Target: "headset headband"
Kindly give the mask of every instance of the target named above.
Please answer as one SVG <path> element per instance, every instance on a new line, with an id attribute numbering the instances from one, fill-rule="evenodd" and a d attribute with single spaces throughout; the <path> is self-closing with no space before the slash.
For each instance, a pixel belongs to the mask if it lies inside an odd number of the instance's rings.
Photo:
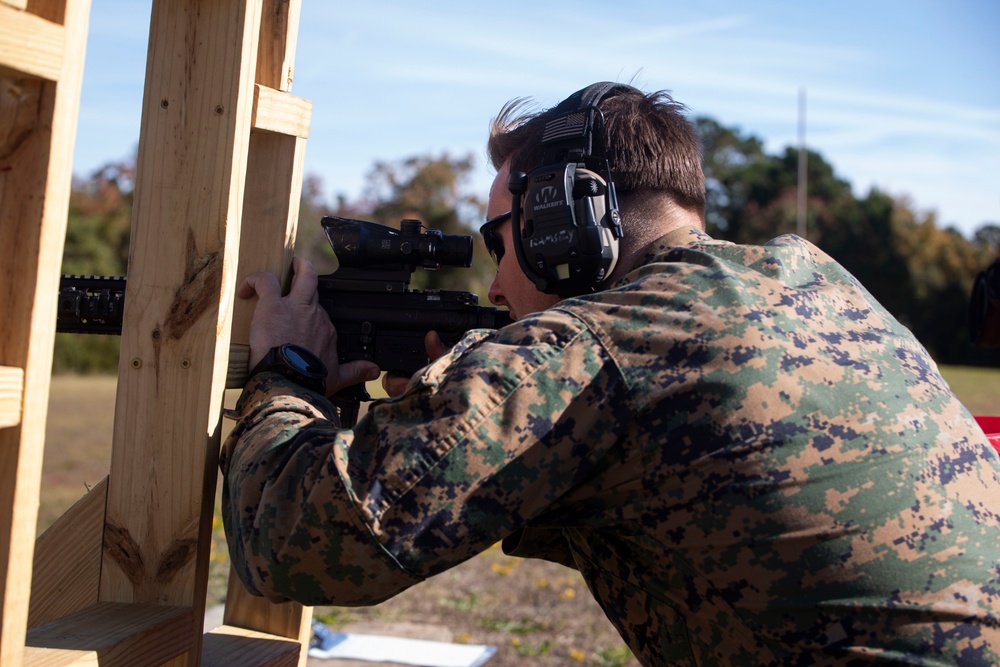
<path id="1" fill-rule="evenodd" d="M 581 158 L 594 155 L 593 136 L 598 122 L 603 126 L 603 116 L 597 105 L 606 97 L 626 91 L 639 92 L 631 86 L 609 82 L 599 82 L 591 85 L 574 93 L 557 105 L 553 110 L 553 118 L 546 123 L 541 140 L 543 151 L 543 165 L 561 161 L 572 151 L 582 151 Z M 604 157 L 603 152 L 595 157 Z"/>

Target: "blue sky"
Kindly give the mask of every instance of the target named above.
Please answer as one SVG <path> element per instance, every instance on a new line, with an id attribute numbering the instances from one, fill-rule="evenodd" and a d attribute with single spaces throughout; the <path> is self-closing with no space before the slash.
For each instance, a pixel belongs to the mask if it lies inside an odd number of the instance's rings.
<path id="1" fill-rule="evenodd" d="M 696 115 L 705 115 L 763 139 L 769 153 L 796 144 L 799 88 L 807 93 L 807 140 L 861 196 L 874 185 L 894 195 L 908 196 L 919 211 L 936 210 L 939 226 L 955 226 L 968 235 L 986 221 L 1000 221 L 1000 0 L 857 0 L 819 1 L 643 0 L 507 3 L 303 0 L 293 93 L 313 101 L 313 121 L 306 154 L 306 172 L 321 177 L 327 195 L 357 196 L 373 163 L 429 154 L 474 155 L 479 164 L 468 186 L 485 196 L 492 178 L 483 150 L 489 120 L 509 98 L 528 96 L 546 108 L 591 82 L 602 80 L 630 81 L 645 89 L 668 89 Z M 138 140 L 150 4 L 131 0 L 93 0 L 74 172 L 83 177 L 106 162 L 132 155 Z"/>

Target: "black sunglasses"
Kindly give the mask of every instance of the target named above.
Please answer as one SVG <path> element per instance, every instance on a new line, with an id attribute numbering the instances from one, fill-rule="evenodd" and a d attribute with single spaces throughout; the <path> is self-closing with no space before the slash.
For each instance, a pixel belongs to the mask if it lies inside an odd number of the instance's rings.
<path id="1" fill-rule="evenodd" d="M 512 211 L 507 211 L 486 221 L 480 228 L 480 232 L 484 240 L 487 249 L 496 266 L 499 267 L 500 262 L 504 254 L 504 249 L 503 240 L 498 231 L 499 226 L 505 221 L 510 219 L 512 215 Z"/>

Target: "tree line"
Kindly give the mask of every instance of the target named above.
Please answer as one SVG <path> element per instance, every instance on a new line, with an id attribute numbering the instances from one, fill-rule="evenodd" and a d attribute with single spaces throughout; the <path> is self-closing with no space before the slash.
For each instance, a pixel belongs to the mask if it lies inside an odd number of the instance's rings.
<path id="1" fill-rule="evenodd" d="M 844 265 L 892 313 L 909 327 L 939 363 L 1000 366 L 1000 351 L 977 348 L 969 343 L 968 322 L 969 299 L 975 274 L 1000 254 L 1000 224 L 984 222 L 969 239 L 953 227 L 940 228 L 934 211 L 918 212 L 906 198 L 895 197 L 874 188 L 859 197 L 819 152 L 808 151 L 806 237 Z M 335 258 L 318 221 L 325 215 L 363 219 L 394 226 L 407 217 L 421 220 L 425 226 L 449 234 L 473 234 L 475 260 L 471 269 L 447 269 L 437 272 L 416 271 L 411 285 L 416 289 L 440 288 L 475 292 L 484 304 L 493 269 L 477 231 L 486 209 L 482 193 L 469 193 L 468 181 L 475 164 L 473 157 L 444 154 L 375 163 L 367 175 L 364 191 L 354 200 L 340 195 L 330 202 L 319 177 L 307 175 L 302 190 L 296 253 L 310 258 L 321 273 L 332 270 Z M 796 229 L 798 151 L 790 146 L 777 154 L 768 154 L 759 138 L 702 116 L 695 121 L 703 143 L 707 201 L 706 224 L 711 236 L 740 243 L 759 244 Z M 62 273 L 105 275 L 126 275 L 135 169 L 134 159 L 109 164 L 73 184 Z M 54 362 L 55 372 L 114 372 L 118 361 L 118 337 L 57 334 Z"/>

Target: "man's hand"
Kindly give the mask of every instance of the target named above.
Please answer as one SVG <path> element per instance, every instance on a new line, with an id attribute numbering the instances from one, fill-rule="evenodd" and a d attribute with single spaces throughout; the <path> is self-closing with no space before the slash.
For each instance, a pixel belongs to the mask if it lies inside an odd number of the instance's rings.
<path id="1" fill-rule="evenodd" d="M 409 382 L 410 377 L 386 373 L 382 378 L 382 385 L 388 396 L 393 397 L 401 395 L 404 391 Z M 429 358 L 432 362 L 437 359 L 447 352 L 449 348 L 441 340 L 439 334 L 435 331 L 430 331 L 425 336 L 425 347 Z"/>
<path id="2" fill-rule="evenodd" d="M 250 298 L 256 294 L 260 298 L 255 308 L 250 327 L 250 348 L 249 369 L 253 369 L 271 348 L 286 343 L 294 343 L 305 347 L 323 360 L 328 372 L 326 395 L 330 396 L 346 387 L 376 378 L 379 373 L 378 367 L 370 361 L 354 361 L 340 366 L 336 349 L 337 333 L 326 312 L 318 305 L 317 274 L 311 262 L 303 258 L 295 257 L 292 266 L 294 273 L 289 294 L 282 298 L 280 283 L 273 273 L 261 272 L 248 275 L 237 288 L 237 297 Z"/>

